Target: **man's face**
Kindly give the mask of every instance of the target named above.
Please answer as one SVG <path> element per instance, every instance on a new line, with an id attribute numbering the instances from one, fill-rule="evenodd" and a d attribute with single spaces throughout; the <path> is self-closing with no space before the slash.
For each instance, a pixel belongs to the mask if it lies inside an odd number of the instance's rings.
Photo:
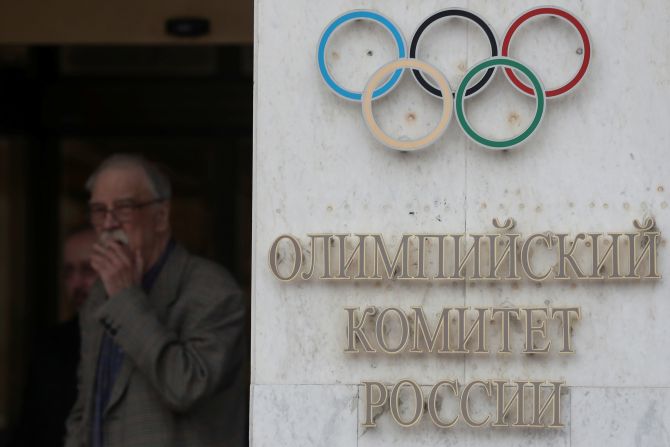
<path id="1" fill-rule="evenodd" d="M 97 278 L 97 274 L 90 265 L 90 259 L 92 247 L 96 240 L 96 235 L 94 230 L 78 232 L 65 240 L 64 249 L 64 279 L 66 296 L 71 305 L 79 309 L 87 297 L 92 286 Z"/>
<path id="2" fill-rule="evenodd" d="M 105 208 L 109 210 L 116 210 L 114 214 L 107 212 L 101 221 L 93 221 L 94 228 L 100 239 L 110 236 L 115 239 L 126 239 L 132 253 L 139 249 L 145 260 L 155 251 L 160 239 L 159 235 L 164 235 L 168 230 L 168 206 L 166 202 L 150 203 L 156 200 L 145 173 L 140 167 L 128 166 L 109 168 L 99 173 L 97 177 L 91 193 L 90 206 L 93 215 L 96 209 Z M 120 232 L 123 237 L 119 237 Z"/>

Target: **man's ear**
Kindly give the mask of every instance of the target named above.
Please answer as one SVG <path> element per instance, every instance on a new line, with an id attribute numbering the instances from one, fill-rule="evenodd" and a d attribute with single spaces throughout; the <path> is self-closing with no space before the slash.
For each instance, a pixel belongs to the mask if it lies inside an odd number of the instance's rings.
<path id="1" fill-rule="evenodd" d="M 156 230 L 162 232 L 168 230 L 170 226 L 170 211 L 171 209 L 169 200 L 164 202 L 160 203 L 155 216 L 155 220 Z"/>

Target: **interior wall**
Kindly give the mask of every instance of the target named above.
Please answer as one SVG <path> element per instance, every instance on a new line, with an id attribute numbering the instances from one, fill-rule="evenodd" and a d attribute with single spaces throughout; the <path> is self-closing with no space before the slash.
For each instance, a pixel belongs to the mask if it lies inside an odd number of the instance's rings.
<path id="1" fill-rule="evenodd" d="M 24 299 L 25 285 L 25 253 L 21 249 L 25 237 L 24 226 L 25 205 L 24 198 L 25 192 L 20 173 L 24 167 L 24 159 L 22 150 L 26 143 L 18 139 L 0 138 L 0 366 L 0 405 L 0 431 L 6 428 L 12 420 L 12 410 L 18 402 L 21 384 L 16 372 L 21 370 L 20 366 L 25 358 L 21 343 L 24 339 L 26 327 L 20 323 L 24 319 L 28 305 Z"/>
<path id="2" fill-rule="evenodd" d="M 250 287 L 252 120 L 251 47 L 240 46 L 0 46 L 0 226 L 0 447 L 4 429 L 15 427 L 21 411 L 23 387 L 35 335 L 72 315 L 72 309 L 63 304 L 61 252 L 63 234 L 87 220 L 87 193 L 84 188 L 85 181 L 102 159 L 116 152 L 139 153 L 163 166 L 173 183 L 173 229 L 176 238 L 192 252 L 228 267 L 248 295 Z M 248 383 L 240 385 L 246 394 Z"/>

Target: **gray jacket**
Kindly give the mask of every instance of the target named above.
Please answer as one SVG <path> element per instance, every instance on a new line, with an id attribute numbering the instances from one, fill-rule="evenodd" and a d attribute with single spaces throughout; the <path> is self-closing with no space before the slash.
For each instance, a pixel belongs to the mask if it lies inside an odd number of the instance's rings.
<path id="1" fill-rule="evenodd" d="M 82 335 L 78 397 L 67 422 L 66 447 L 90 446 L 96 371 L 102 334 L 106 330 L 125 353 L 121 370 L 113 386 L 108 404 L 104 412 L 103 429 L 105 447 L 177 447 L 240 446 L 246 437 L 243 421 L 246 416 L 246 405 L 240 398 L 239 387 L 232 386 L 244 354 L 244 332 L 246 307 L 240 291 L 232 277 L 220 266 L 190 254 L 178 244 L 169 255 L 149 295 L 138 287 L 128 289 L 109 300 L 102 284 L 98 280 L 81 311 L 80 320 Z"/>

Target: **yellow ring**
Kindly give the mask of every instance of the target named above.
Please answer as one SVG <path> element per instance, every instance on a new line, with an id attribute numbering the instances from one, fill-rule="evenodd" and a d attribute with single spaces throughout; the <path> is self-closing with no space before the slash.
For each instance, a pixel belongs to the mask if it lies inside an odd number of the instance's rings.
<path id="1" fill-rule="evenodd" d="M 440 71 L 428 63 L 415 59 L 399 59 L 384 66 L 374 73 L 368 82 L 362 94 L 362 107 L 363 117 L 370 131 L 377 140 L 386 146 L 397 150 L 410 151 L 421 149 L 433 143 L 444 133 L 451 119 L 453 108 L 453 97 L 448 81 Z M 381 81 L 399 68 L 411 68 L 418 69 L 427 74 L 437 83 L 442 94 L 443 106 L 443 112 L 439 123 L 431 132 L 421 138 L 413 140 L 399 140 L 391 137 L 382 130 L 374 119 L 372 108 L 372 94 Z"/>

